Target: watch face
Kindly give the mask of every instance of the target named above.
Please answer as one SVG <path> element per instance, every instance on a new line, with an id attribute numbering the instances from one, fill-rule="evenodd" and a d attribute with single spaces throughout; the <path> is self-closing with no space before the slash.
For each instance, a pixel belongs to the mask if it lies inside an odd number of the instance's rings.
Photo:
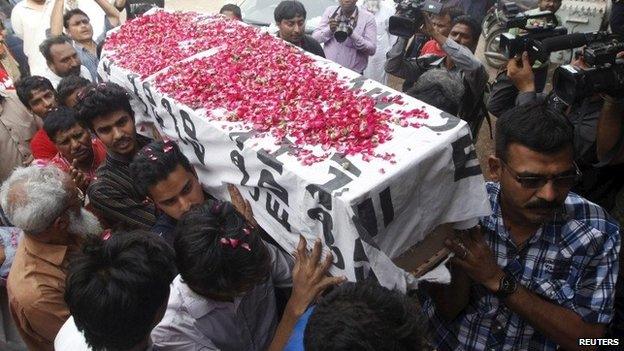
<path id="1" fill-rule="evenodd" d="M 514 277 L 508 274 L 509 275 L 506 275 L 501 279 L 500 286 L 499 290 L 497 294 L 498 296 L 503 298 L 506 297 L 511 294 L 516 290 L 516 282 Z"/>

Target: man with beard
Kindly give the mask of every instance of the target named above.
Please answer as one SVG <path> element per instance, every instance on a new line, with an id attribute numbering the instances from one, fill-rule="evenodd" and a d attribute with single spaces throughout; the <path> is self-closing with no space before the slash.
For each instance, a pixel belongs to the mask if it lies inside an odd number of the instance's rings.
<path id="1" fill-rule="evenodd" d="M 52 84 L 55 89 L 62 79 L 69 76 L 81 76 L 93 82 L 91 74 L 87 68 L 83 66 L 76 50 L 73 46 L 70 39 L 61 35 L 48 38 L 40 45 L 40 50 L 47 62 L 47 68 L 44 75 Z"/>
<path id="2" fill-rule="evenodd" d="M 96 217 L 81 207 L 85 198 L 67 175 L 57 168 L 51 166 L 41 167 L 34 165 L 24 168 L 19 168 L 4 182 L 0 191 L 0 203 L 8 218 L 15 226 L 23 230 L 24 236 L 17 249 L 7 284 L 8 297 L 11 313 L 21 336 L 30 350 L 53 350 L 54 338 L 63 324 L 69 317 L 69 311 L 63 299 L 68 260 L 79 248 L 83 235 L 99 235 L 102 229 Z"/>
<path id="3" fill-rule="evenodd" d="M 569 191 L 580 175 L 573 159 L 573 128 L 563 115 L 543 104 L 532 104 L 513 108 L 499 119 L 496 126 L 495 156 L 489 158 L 491 177 L 496 181 L 486 184 L 493 214 L 480 219 L 480 226 L 463 233 L 445 243 L 456 256 L 451 260 L 452 286 L 430 286 L 422 304 L 434 329 L 434 345 L 441 350 L 476 350 L 493 349 L 536 350 L 579 350 L 578 340 L 586 338 L 601 338 L 613 315 L 615 286 L 618 270 L 618 257 L 620 238 L 618 225 L 604 209 Z"/>
<path id="4" fill-rule="evenodd" d="M 155 208 L 152 202 L 140 193 L 129 171 L 129 164 L 140 149 L 152 140 L 136 134 L 134 114 L 129 100 L 129 96 L 125 89 L 115 83 L 102 83 L 85 89 L 82 93 L 78 103 L 75 107 L 79 121 L 93 132 L 96 137 L 104 144 L 107 150 L 107 154 L 105 162 L 96 172 L 97 179 L 91 183 L 88 189 L 90 204 L 102 217 L 108 224 L 115 225 L 117 229 L 139 229 L 150 230 L 155 223 Z"/>

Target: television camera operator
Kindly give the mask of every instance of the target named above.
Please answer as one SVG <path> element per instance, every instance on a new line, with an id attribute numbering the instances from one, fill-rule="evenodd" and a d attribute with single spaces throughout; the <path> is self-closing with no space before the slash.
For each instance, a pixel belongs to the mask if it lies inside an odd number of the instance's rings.
<path id="1" fill-rule="evenodd" d="M 553 81 L 554 89 L 549 93 L 537 93 L 535 75 L 528 52 L 523 52 L 522 57 L 513 58 L 508 61 L 506 74 L 495 81 L 488 104 L 488 109 L 494 116 L 500 116 L 514 106 L 527 105 L 539 100 L 546 101 L 548 106 L 564 113 L 574 128 L 574 158 L 582 173 L 581 180 L 572 190 L 610 211 L 614 207 L 616 193 L 624 184 L 624 178 L 620 176 L 624 170 L 623 158 L 621 125 L 624 100 L 624 62 L 619 61 L 608 64 L 588 62 L 586 58 L 593 52 L 601 51 L 605 43 L 599 42 L 591 45 L 582 53 L 578 53 L 572 62 L 555 70 Z M 615 50 L 624 50 L 624 45 L 607 41 L 608 45 L 616 45 L 609 49 L 615 61 Z M 567 36 L 572 38 L 584 35 L 579 33 Z"/>
<path id="2" fill-rule="evenodd" d="M 407 80 L 417 81 L 422 74 L 429 69 L 436 68 L 446 69 L 456 80 L 461 81 L 465 88 L 465 92 L 459 110 L 458 116 L 469 123 L 474 138 L 477 134 L 484 116 L 483 94 L 488 81 L 488 75 L 485 67 L 481 61 L 474 55 L 481 31 L 481 27 L 475 20 L 468 16 L 460 16 L 454 19 L 448 37 L 435 30 L 432 21 L 427 15 L 422 15 L 422 25 L 416 27 L 415 30 L 435 40 L 447 56 L 441 57 L 433 55 L 424 55 L 415 60 L 404 56 L 408 40 L 405 36 L 399 37 L 396 43 L 387 54 L 386 72 Z"/>

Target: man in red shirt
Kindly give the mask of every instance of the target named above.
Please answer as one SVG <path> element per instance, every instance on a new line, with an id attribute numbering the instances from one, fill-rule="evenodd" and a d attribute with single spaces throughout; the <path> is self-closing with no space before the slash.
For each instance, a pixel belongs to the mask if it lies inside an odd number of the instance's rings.
<path id="1" fill-rule="evenodd" d="M 20 80 L 16 85 L 16 91 L 19 98 L 29 111 L 44 120 L 48 112 L 58 106 L 56 92 L 48 79 L 38 76 L 32 76 Z M 58 152 L 54 144 L 43 129 L 40 129 L 33 137 L 30 144 L 32 153 L 35 159 L 43 159 L 45 160 L 53 158 Z"/>
<path id="2" fill-rule="evenodd" d="M 76 119 L 74 110 L 64 106 L 60 106 L 47 114 L 43 129 L 51 139 L 59 152 L 47 162 L 55 165 L 65 172 L 69 173 L 72 179 L 77 186 L 84 191 L 95 177 L 95 172 L 106 157 L 106 150 L 104 145 L 99 139 L 92 137 L 88 130 L 81 125 Z"/>

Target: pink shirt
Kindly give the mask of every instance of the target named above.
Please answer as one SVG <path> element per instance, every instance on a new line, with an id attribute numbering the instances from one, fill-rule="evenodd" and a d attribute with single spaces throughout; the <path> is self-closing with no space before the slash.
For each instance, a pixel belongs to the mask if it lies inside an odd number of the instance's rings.
<path id="1" fill-rule="evenodd" d="M 325 11 L 322 17 L 319 27 L 313 32 L 312 37 L 322 44 L 324 44 L 324 51 L 327 58 L 343 66 L 361 74 L 367 66 L 368 62 L 368 57 L 374 55 L 376 50 L 376 24 L 374 15 L 362 8 L 358 7 L 358 16 L 356 25 L 351 36 L 341 43 L 335 40 L 334 36 L 329 27 L 329 20 L 336 10 L 338 6 L 330 6 Z"/>

